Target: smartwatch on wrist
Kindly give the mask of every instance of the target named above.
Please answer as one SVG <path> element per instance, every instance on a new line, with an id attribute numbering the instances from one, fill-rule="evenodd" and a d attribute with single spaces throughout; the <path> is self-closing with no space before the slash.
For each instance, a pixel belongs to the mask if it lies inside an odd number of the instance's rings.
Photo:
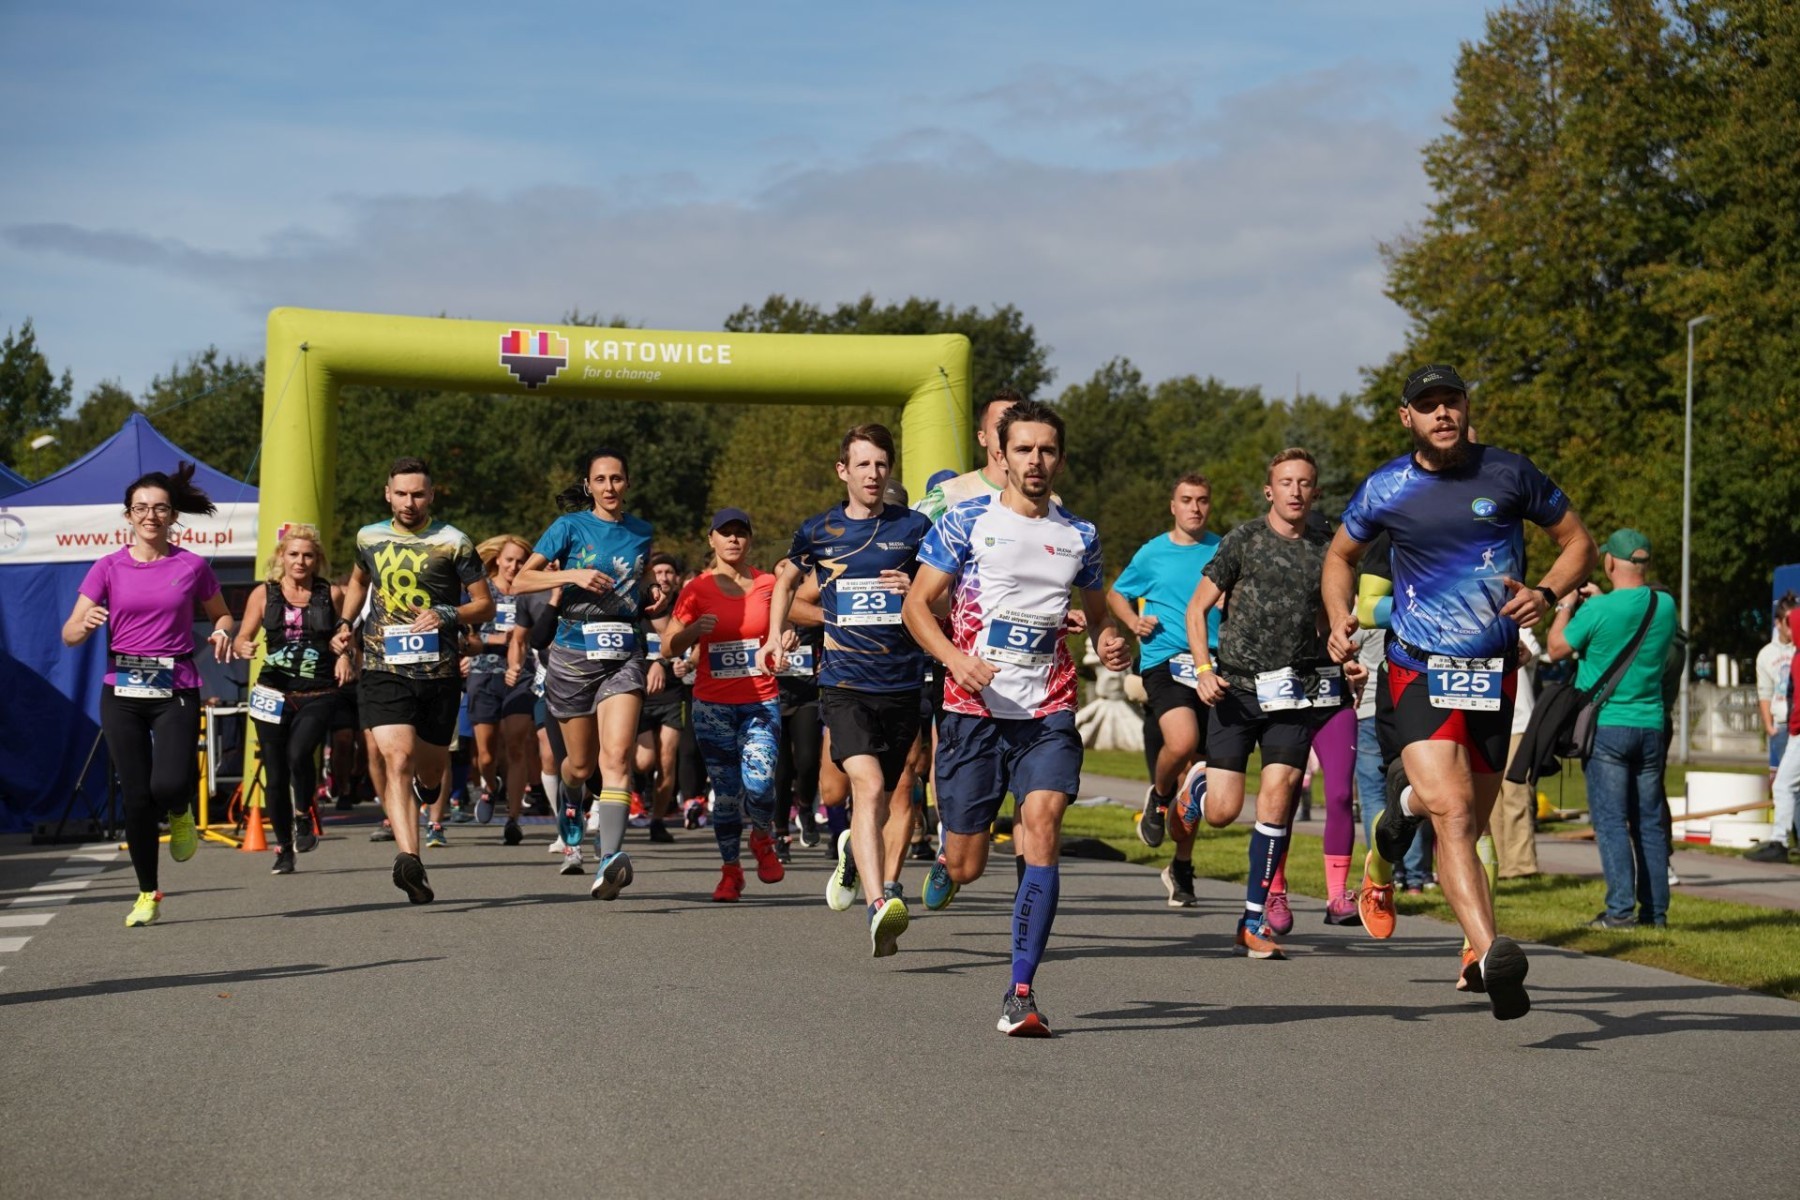
<path id="1" fill-rule="evenodd" d="M 1555 593 L 1547 587 L 1539 586 L 1535 590 L 1545 598 L 1548 607 L 1555 608 L 1558 603 L 1558 599 Z"/>

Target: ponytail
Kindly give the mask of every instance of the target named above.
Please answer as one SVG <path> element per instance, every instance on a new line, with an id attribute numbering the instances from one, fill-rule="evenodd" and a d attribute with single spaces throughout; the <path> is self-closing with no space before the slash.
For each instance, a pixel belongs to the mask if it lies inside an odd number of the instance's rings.
<path id="1" fill-rule="evenodd" d="M 173 475 L 159 471 L 147 472 L 125 488 L 124 508 L 129 511 L 136 491 L 145 488 L 155 488 L 164 491 L 169 497 L 169 503 L 176 513 L 186 514 L 215 515 L 216 506 L 206 493 L 192 482 L 197 467 L 193 461 L 181 461 Z"/>

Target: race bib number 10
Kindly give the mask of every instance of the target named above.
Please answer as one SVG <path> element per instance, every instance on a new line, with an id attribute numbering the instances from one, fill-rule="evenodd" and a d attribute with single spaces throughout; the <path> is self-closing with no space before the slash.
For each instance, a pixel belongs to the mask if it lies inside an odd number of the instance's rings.
<path id="1" fill-rule="evenodd" d="M 1428 693 L 1430 706 L 1437 708 L 1492 712 L 1501 709 L 1505 662 L 1504 658 L 1466 659 L 1435 655 L 1428 659 Z"/>
<path id="2" fill-rule="evenodd" d="M 990 623 L 983 656 L 994 661 L 1025 667 L 1037 668 L 1052 665 L 1063 618 L 1060 614 L 1035 613 L 1001 609 Z"/>
<path id="3" fill-rule="evenodd" d="M 837 594 L 836 624 L 841 627 L 876 625 L 898 625 L 902 623 L 903 594 L 890 590 L 880 579 L 838 579 L 833 586 Z"/>
<path id="4" fill-rule="evenodd" d="M 586 622 L 581 627 L 582 640 L 585 656 L 588 660 L 601 661 L 622 661 L 632 658 L 636 648 L 636 629 L 624 622 Z"/>
<path id="5" fill-rule="evenodd" d="M 439 632 L 435 630 L 416 632 L 408 625 L 383 626 L 383 655 L 385 662 L 391 665 L 425 664 L 439 662 Z"/>
<path id="6" fill-rule="evenodd" d="M 710 643 L 707 647 L 709 674 L 715 680 L 746 678 L 763 674 L 755 661 L 761 644 L 756 638 Z"/>

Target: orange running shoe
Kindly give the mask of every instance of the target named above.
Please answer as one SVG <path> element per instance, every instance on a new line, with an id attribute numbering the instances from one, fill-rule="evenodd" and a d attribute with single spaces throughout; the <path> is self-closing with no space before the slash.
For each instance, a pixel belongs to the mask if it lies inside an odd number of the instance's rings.
<path id="1" fill-rule="evenodd" d="M 1455 986 L 1457 991 L 1479 994 L 1485 993 L 1486 989 L 1479 967 L 1479 957 L 1471 947 L 1465 947 L 1461 952 L 1461 965 Z"/>
<path id="2" fill-rule="evenodd" d="M 1253 959 L 1285 959 L 1284 954 L 1267 922 L 1259 920 L 1253 928 L 1247 917 L 1239 921 L 1235 939 L 1234 953 L 1240 956 L 1247 956 Z"/>
<path id="3" fill-rule="evenodd" d="M 745 876 L 741 866 L 736 863 L 722 864 L 722 876 L 712 895 L 713 902 L 735 902 L 740 899 L 745 887 Z"/>
<path id="4" fill-rule="evenodd" d="M 1358 895 L 1358 912 L 1364 927 L 1374 939 L 1386 939 L 1392 936 L 1396 923 L 1396 914 L 1393 885 L 1376 885 L 1365 872 Z"/>
<path id="5" fill-rule="evenodd" d="M 750 849 L 757 862 L 757 875 L 760 881 L 766 884 L 780 883 L 785 878 L 785 869 L 781 863 L 771 835 L 760 830 L 753 830 L 749 838 Z"/>

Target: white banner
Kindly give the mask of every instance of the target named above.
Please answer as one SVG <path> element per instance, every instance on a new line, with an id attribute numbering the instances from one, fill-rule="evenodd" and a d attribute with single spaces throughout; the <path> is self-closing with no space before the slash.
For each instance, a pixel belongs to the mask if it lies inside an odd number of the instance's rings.
<path id="1" fill-rule="evenodd" d="M 15 564 L 92 562 L 129 544 L 131 529 L 118 504 L 7 507 L 0 499 L 0 567 Z M 256 550 L 258 504 L 253 503 L 223 504 L 217 516 L 183 516 L 171 532 L 171 541 L 205 557 L 254 558 Z"/>

